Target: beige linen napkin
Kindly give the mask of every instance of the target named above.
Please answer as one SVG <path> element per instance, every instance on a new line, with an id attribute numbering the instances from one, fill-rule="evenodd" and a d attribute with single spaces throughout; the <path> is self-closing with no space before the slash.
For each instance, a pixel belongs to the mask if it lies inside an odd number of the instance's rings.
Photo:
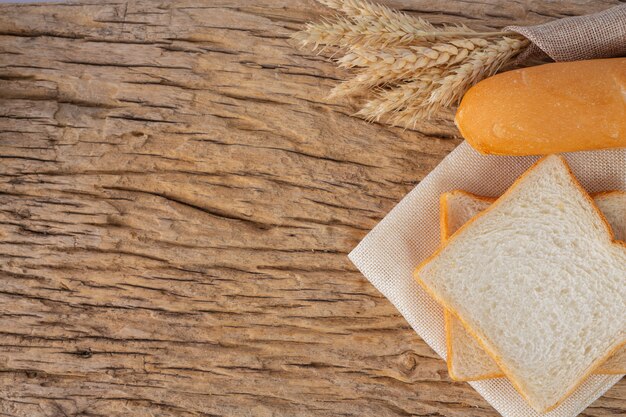
<path id="1" fill-rule="evenodd" d="M 486 196 L 500 196 L 538 157 L 510 157 L 481 155 L 464 142 L 451 153 L 392 210 L 359 244 L 349 255 L 350 259 L 363 274 L 399 311 L 412 327 L 442 358 L 446 358 L 445 339 L 442 308 L 412 279 L 413 269 L 439 246 L 439 195 L 444 192 L 459 189 Z M 622 376 L 593 375 L 572 395 L 556 409 L 543 415 L 531 409 L 505 378 L 470 383 L 503 417 L 575 417 L 619 380 Z M 626 190 L 626 150 L 608 150 L 572 153 L 565 155 L 575 174 L 587 191 Z"/>

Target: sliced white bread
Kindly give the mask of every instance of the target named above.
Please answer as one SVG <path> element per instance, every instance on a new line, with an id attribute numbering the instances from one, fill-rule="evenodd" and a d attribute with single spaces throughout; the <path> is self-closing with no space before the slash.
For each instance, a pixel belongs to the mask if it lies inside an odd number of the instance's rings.
<path id="1" fill-rule="evenodd" d="M 458 381 L 472 381 L 493 378 L 505 377 L 496 363 L 463 326 L 464 325 L 446 309 L 444 310 L 447 341 L 447 365 L 451 378 Z M 463 225 L 476 215 L 486 209 L 494 202 L 495 198 L 478 196 L 461 190 L 456 190 L 442 194 L 441 199 L 441 239 L 443 243 Z M 611 191 L 592 195 L 596 203 L 605 216 L 614 233 L 616 239 L 624 241 L 626 237 L 626 191 Z M 623 348 L 596 369 L 595 373 L 604 374 L 626 374 L 626 347 Z"/>
<path id="2" fill-rule="evenodd" d="M 546 412 L 557 406 L 601 364 L 626 343 L 626 245 L 614 239 L 611 228 L 593 201 L 576 180 L 562 157 L 551 155 L 543 158 L 516 181 L 502 197 L 459 229 L 446 243 L 416 269 L 415 277 L 421 285 L 458 318 L 496 362 L 505 375 L 537 412 Z"/>

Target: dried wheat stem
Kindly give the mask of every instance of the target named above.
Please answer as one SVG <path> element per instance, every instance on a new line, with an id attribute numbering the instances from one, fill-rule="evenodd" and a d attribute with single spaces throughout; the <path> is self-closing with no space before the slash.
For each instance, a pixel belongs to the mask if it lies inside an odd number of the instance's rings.
<path id="1" fill-rule="evenodd" d="M 409 127 L 415 124 L 418 120 L 439 114 L 442 109 L 457 103 L 470 86 L 495 72 L 530 44 L 523 36 L 510 32 L 477 32 L 463 25 L 435 26 L 428 21 L 363 0 L 318 0 L 346 15 L 330 21 L 307 25 L 305 30 L 293 36 L 304 45 L 313 45 L 316 49 L 321 45 L 338 46 L 347 52 L 337 61 L 341 67 L 358 69 L 354 77 L 334 88 L 331 95 L 375 93 L 358 114 L 370 120 L 378 120 L 384 117 L 389 122 Z"/>
<path id="2" fill-rule="evenodd" d="M 416 16 L 412 16 L 402 12 L 393 10 L 386 6 L 370 2 L 366 0 L 317 0 L 322 4 L 339 11 L 346 15 L 353 20 L 360 20 L 369 19 L 374 20 L 391 29 L 408 31 L 409 33 L 412 29 L 417 28 L 427 32 L 447 32 L 456 36 L 476 34 L 478 36 L 498 36 L 496 32 L 476 32 L 462 24 L 435 26 L 426 20 Z M 500 32 L 504 34 L 511 32 Z"/>
<path id="3" fill-rule="evenodd" d="M 346 15 L 351 19 L 356 21 L 368 19 L 374 20 L 381 25 L 386 27 L 390 32 L 399 31 L 403 31 L 409 33 L 415 29 L 419 29 L 425 32 L 445 32 L 448 36 L 485 37 L 494 37 L 511 35 L 515 36 L 514 32 L 477 32 L 462 24 L 435 26 L 426 20 L 416 16 L 412 16 L 405 13 L 393 10 L 386 6 L 374 3 L 364 0 L 317 0 L 322 4 L 339 11 Z"/>
<path id="4" fill-rule="evenodd" d="M 347 67 L 366 67 L 353 78 L 336 86 L 331 92 L 331 96 L 336 96 L 352 94 L 362 90 L 381 85 L 385 85 L 415 76 L 420 70 L 437 66 L 444 67 L 449 67 L 461 62 L 476 48 L 484 47 L 489 43 L 482 38 L 455 40 L 448 43 L 435 44 L 429 47 L 395 48 L 383 51 L 364 49 L 356 49 L 339 59 L 340 66 Z"/>
<path id="5" fill-rule="evenodd" d="M 415 64 L 417 69 L 425 66 L 454 63 L 465 58 L 463 51 L 469 51 L 473 50 L 477 47 L 483 47 L 489 44 L 486 40 L 479 38 L 454 40 L 443 43 L 437 43 L 430 46 L 413 46 L 381 50 L 368 48 L 354 48 L 343 57 L 338 60 L 340 67 L 350 68 L 353 67 L 370 67 L 376 65 L 385 64 L 390 65 L 393 71 L 397 71 L 404 68 L 411 69 Z"/>
<path id="6" fill-rule="evenodd" d="M 483 49 L 478 51 L 463 64 L 453 69 L 434 83 L 434 87 L 425 100 L 422 95 L 417 99 L 407 101 L 408 105 L 400 111 L 395 113 L 390 119 L 393 124 L 408 127 L 414 127 L 419 120 L 432 117 L 443 109 L 458 103 L 466 91 L 473 85 L 479 81 L 496 73 L 500 67 L 522 51 L 528 45 L 528 41 L 521 41 L 516 39 L 504 38 Z"/>
<path id="7" fill-rule="evenodd" d="M 437 90 L 429 99 L 429 104 L 440 103 L 444 106 L 448 106 L 459 101 L 464 93 L 469 87 L 482 79 L 490 76 L 494 74 L 507 62 L 524 48 L 528 45 L 528 41 L 522 41 L 517 39 L 503 38 L 484 49 L 479 51 L 474 55 L 469 57 L 468 61 L 454 70 L 452 74 L 443 79 L 439 82 L 440 86 Z"/>
<path id="8" fill-rule="evenodd" d="M 447 72 L 440 68 L 430 68 L 416 75 L 416 79 L 405 83 L 401 84 L 396 88 L 380 91 L 374 99 L 368 101 L 357 114 L 368 120 L 373 120 L 378 121 L 382 117 L 406 108 L 409 102 L 426 100 L 436 86 L 435 81 L 439 80 Z"/>
<path id="9" fill-rule="evenodd" d="M 293 36 L 304 45 L 328 45 L 346 48 L 366 47 L 370 46 L 379 48 L 402 45 L 419 44 L 462 37 L 474 37 L 493 38 L 505 34 L 512 37 L 521 36 L 511 32 L 476 32 L 463 25 L 444 26 L 436 27 L 423 19 L 392 10 L 387 7 L 362 0 L 319 0 L 324 4 L 346 14 L 347 18 L 339 17 L 333 22 L 328 21 L 307 25 L 306 29 Z"/>
<path id="10" fill-rule="evenodd" d="M 419 17 L 410 16 L 404 13 L 393 10 L 383 5 L 373 3 L 363 0 L 319 0 L 319 2 L 329 7 L 339 11 L 346 15 L 353 20 L 366 19 L 374 20 L 392 30 L 396 30 L 403 29 L 406 33 L 416 29 L 424 31 L 436 31 L 436 28 L 429 22 Z"/>
<path id="11" fill-rule="evenodd" d="M 378 22 L 358 22 L 354 23 L 344 18 L 339 18 L 333 22 L 323 22 L 308 24 L 303 31 L 297 32 L 292 36 L 303 46 L 313 45 L 315 50 L 321 45 L 335 46 L 350 49 L 367 47 L 380 48 L 380 49 L 392 46 L 415 45 L 424 45 L 432 42 L 450 40 L 463 36 L 492 38 L 504 35 L 512 37 L 521 36 L 511 32 L 458 32 L 426 31 L 415 28 L 410 28 L 406 30 L 386 27 Z"/>
<path id="12" fill-rule="evenodd" d="M 358 114 L 368 119 L 378 120 L 383 116 L 389 116 L 389 120 L 394 124 L 410 127 L 418 120 L 431 117 L 443 108 L 449 106 L 461 98 L 466 90 L 477 81 L 496 72 L 499 67 L 522 50 L 528 42 L 505 38 L 484 48 L 477 49 L 471 53 L 464 64 L 447 69 L 439 67 L 432 68 L 425 73 L 418 73 L 414 81 L 402 84 L 396 88 L 382 91 L 376 98 L 368 102 Z"/>
<path id="13" fill-rule="evenodd" d="M 375 47 L 379 48 L 394 45 L 406 45 L 414 43 L 432 42 L 437 38 L 446 37 L 436 32 L 428 32 L 414 28 L 407 32 L 386 27 L 376 22 L 352 22 L 344 18 L 338 18 L 332 22 L 322 22 L 307 25 L 304 31 L 296 33 L 293 37 L 304 46 L 313 45 L 315 49 L 321 45 L 337 46 L 342 48 Z"/>

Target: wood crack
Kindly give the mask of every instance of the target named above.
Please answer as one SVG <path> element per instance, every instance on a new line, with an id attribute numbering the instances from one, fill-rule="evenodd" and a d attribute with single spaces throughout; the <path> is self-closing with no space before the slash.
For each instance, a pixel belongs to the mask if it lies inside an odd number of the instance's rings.
<path id="1" fill-rule="evenodd" d="M 326 100 L 331 87 L 349 75 L 332 61 L 337 50 L 301 51 L 289 37 L 308 22 L 332 16 L 333 11 L 312 1 L 108 1 L 84 0 L 79 3 L 0 4 L 0 166 L 0 319 L 0 415 L 38 417 L 181 416 L 370 416 L 493 417 L 497 414 L 467 385 L 450 381 L 443 362 L 413 331 L 393 306 L 373 288 L 346 257 L 363 236 L 460 141 L 451 119 L 419 124 L 407 131 L 353 117 L 361 98 L 340 101 Z M 558 17 L 598 12 L 616 1 L 549 2 L 477 0 L 380 1 L 443 24 L 470 23 L 477 28 L 531 25 Z M 620 414 L 626 407 L 626 383 L 622 380 L 583 414 L 588 417 Z"/>

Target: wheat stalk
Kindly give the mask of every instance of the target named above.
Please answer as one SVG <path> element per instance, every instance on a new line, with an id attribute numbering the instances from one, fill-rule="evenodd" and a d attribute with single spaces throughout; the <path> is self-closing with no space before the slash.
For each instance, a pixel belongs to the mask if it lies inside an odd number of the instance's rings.
<path id="1" fill-rule="evenodd" d="M 529 42 L 519 34 L 508 32 L 477 32 L 463 25 L 436 26 L 423 19 L 363 0 L 317 0 L 345 15 L 331 20 L 308 24 L 304 30 L 295 34 L 294 38 L 304 45 L 339 47 L 345 54 L 337 60 L 340 67 L 356 69 L 355 76 L 335 87 L 330 96 L 349 95 L 374 95 L 357 114 L 369 120 L 385 119 L 392 124 L 413 127 L 419 120 L 436 116 L 444 109 L 457 103 L 470 86 L 484 78 L 493 74 L 528 46 Z"/>
<path id="2" fill-rule="evenodd" d="M 437 38 L 444 38 L 450 36 L 437 32 L 430 32 L 415 28 L 403 29 L 387 26 L 374 20 L 362 20 L 354 21 L 344 18 L 336 18 L 336 21 L 325 21 L 307 24 L 305 30 L 294 35 L 294 38 L 300 42 L 302 46 L 313 45 L 316 50 L 320 45 L 334 46 L 349 49 L 363 47 L 372 47 L 383 48 L 389 46 L 415 44 L 432 42 Z"/>
<path id="3" fill-rule="evenodd" d="M 385 115 L 389 116 L 389 120 L 392 124 L 408 127 L 414 127 L 419 120 L 432 117 L 444 108 L 458 102 L 467 89 L 480 80 L 495 73 L 501 66 L 527 46 L 528 41 L 523 41 L 507 38 L 503 39 L 479 49 L 475 49 L 467 58 L 466 62 L 456 67 L 445 68 L 436 67 L 425 73 L 418 73 L 415 80 L 400 85 L 396 88 L 380 92 L 376 98 L 368 102 L 358 114 L 372 120 L 378 120 Z"/>
<path id="4" fill-rule="evenodd" d="M 468 61 L 459 66 L 452 71 L 453 73 L 441 80 L 437 89 L 431 96 L 428 101 L 430 105 L 435 105 L 440 104 L 445 107 L 449 106 L 459 101 L 468 88 L 479 81 L 494 74 L 507 62 L 530 43 L 526 40 L 522 40 L 505 37 L 503 39 L 496 41 L 474 55 L 470 56 Z"/>
<path id="5" fill-rule="evenodd" d="M 338 60 L 340 66 L 348 68 L 359 67 L 365 68 L 353 78 L 340 84 L 332 90 L 330 97 L 350 94 L 373 87 L 393 83 L 413 76 L 424 69 L 434 67 L 449 67 L 462 62 L 473 50 L 489 45 L 486 40 L 479 38 L 453 40 L 447 43 L 439 43 L 427 47 L 423 46 L 403 48 L 395 48 L 388 50 L 355 49 Z"/>
<path id="6" fill-rule="evenodd" d="M 434 81 L 425 100 L 422 94 L 416 94 L 413 99 L 407 100 L 408 105 L 403 109 L 390 116 L 391 124 L 407 127 L 414 127 L 421 119 L 430 118 L 437 114 L 442 110 L 458 103 L 466 91 L 477 82 L 496 73 L 503 65 L 528 45 L 528 41 L 507 38 L 503 39 L 491 44 L 483 49 L 477 51 L 469 56 L 467 62 L 446 72 L 441 74 L 441 77 Z"/>
<path id="7" fill-rule="evenodd" d="M 414 80 L 408 81 L 399 85 L 395 88 L 389 89 L 378 90 L 375 97 L 365 103 L 362 109 L 356 113 L 369 121 L 378 121 L 384 116 L 389 116 L 394 113 L 402 111 L 407 108 L 409 102 L 422 102 L 426 100 L 436 86 L 436 81 L 442 78 L 446 71 L 440 68 L 431 68 L 418 74 Z"/>
<path id="8" fill-rule="evenodd" d="M 462 34 L 474 33 L 478 36 L 490 37 L 499 36 L 497 32 L 475 32 L 463 24 L 447 25 L 438 28 L 426 20 L 416 16 L 412 16 L 402 12 L 393 10 L 387 6 L 381 5 L 364 0 L 317 0 L 322 4 L 341 12 L 356 21 L 368 19 L 376 21 L 380 25 L 385 27 L 390 31 L 403 31 L 410 34 L 415 29 L 419 29 L 425 32 L 446 32 L 458 36 Z"/>
<path id="9" fill-rule="evenodd" d="M 373 20 L 362 20 L 352 21 L 348 19 L 339 17 L 334 21 L 325 21 L 307 24 L 304 30 L 296 33 L 293 37 L 303 46 L 314 45 L 315 50 L 321 45 L 333 46 L 350 49 L 364 47 L 386 48 L 392 46 L 417 45 L 423 45 L 434 42 L 455 39 L 462 37 L 475 37 L 490 38 L 501 36 L 505 33 L 509 36 L 516 36 L 513 34 L 504 32 L 500 34 L 493 32 L 470 32 L 463 30 L 459 30 L 455 27 L 442 27 L 438 30 L 428 31 L 413 27 L 395 27 Z"/>
<path id="10" fill-rule="evenodd" d="M 397 46 L 415 44 L 424 44 L 437 41 L 454 39 L 461 37 L 476 37 L 491 38 L 499 36 L 499 32 L 476 32 L 461 24 L 456 25 L 436 27 L 422 18 L 411 16 L 401 12 L 394 11 L 387 7 L 362 0 L 319 0 L 319 2 L 344 13 L 348 17 L 338 17 L 333 21 L 324 21 L 317 23 L 308 23 L 304 30 L 295 34 L 294 38 L 304 46 L 311 45 L 316 49 L 321 45 L 335 46 L 349 49 L 367 47 L 383 48 L 391 46 Z"/>
<path id="11" fill-rule="evenodd" d="M 318 0 L 323 4 L 341 12 L 354 20 L 372 20 L 377 24 L 391 32 L 398 31 L 403 31 L 406 33 L 410 33 L 417 29 L 426 32 L 433 32 L 437 29 L 431 23 L 419 17 L 410 16 L 405 13 L 392 10 L 386 6 L 377 4 L 362 0 Z"/>

